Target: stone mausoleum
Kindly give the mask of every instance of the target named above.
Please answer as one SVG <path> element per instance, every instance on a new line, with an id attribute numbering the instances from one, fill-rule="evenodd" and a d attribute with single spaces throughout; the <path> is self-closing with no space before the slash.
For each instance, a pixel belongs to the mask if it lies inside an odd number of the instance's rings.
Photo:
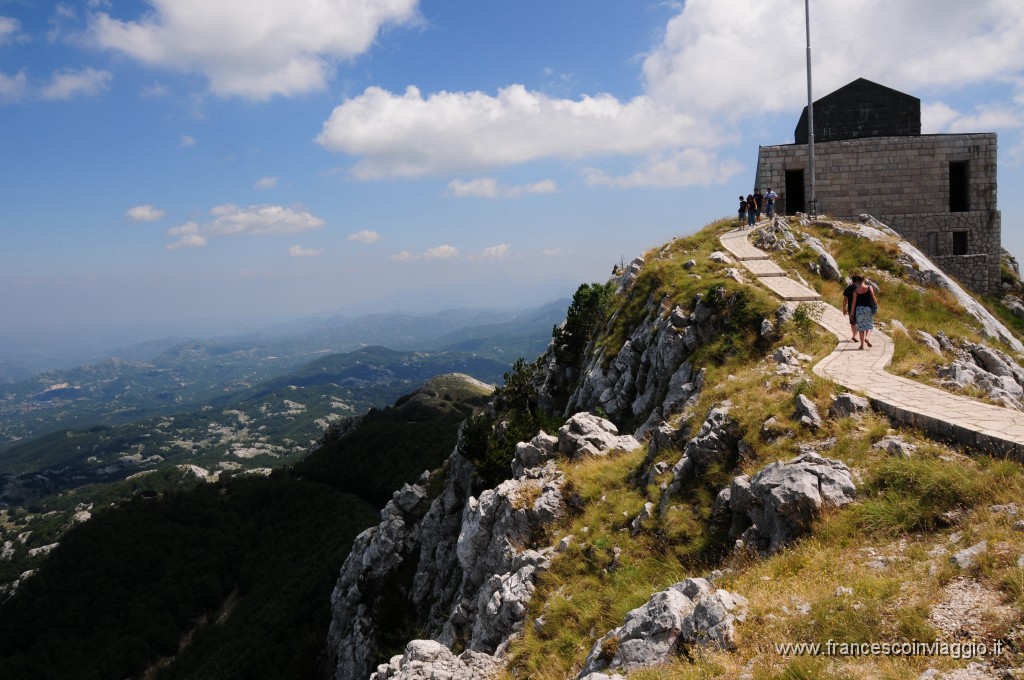
<path id="1" fill-rule="evenodd" d="M 946 272 L 979 293 L 995 293 L 999 290 L 1001 245 L 1000 218 L 996 200 L 997 143 L 996 133 L 921 135 L 920 99 L 860 78 L 813 102 L 816 212 L 840 219 L 853 219 L 866 212 L 885 223 L 921 249 Z M 795 130 L 795 144 L 760 147 L 754 184 L 765 193 L 770 186 L 780 195 L 776 210 L 786 215 L 809 211 L 807 110 L 806 106 Z"/>

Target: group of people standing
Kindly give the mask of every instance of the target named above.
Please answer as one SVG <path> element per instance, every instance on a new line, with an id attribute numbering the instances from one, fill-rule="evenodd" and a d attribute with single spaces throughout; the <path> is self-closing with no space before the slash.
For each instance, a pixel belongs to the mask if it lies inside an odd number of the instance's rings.
<path id="1" fill-rule="evenodd" d="M 741 195 L 738 197 L 740 202 L 738 212 L 738 217 L 741 223 L 745 218 L 748 225 L 754 225 L 761 217 L 762 209 L 770 220 L 774 215 L 774 204 L 779 195 L 768 186 L 767 193 L 762 195 L 759 188 L 755 188 L 754 194 L 750 194 L 745 198 Z"/>
<path id="2" fill-rule="evenodd" d="M 870 333 L 873 328 L 873 319 L 878 310 L 877 298 L 874 289 L 863 276 L 854 274 L 851 278 L 851 283 L 843 292 L 844 303 L 843 308 L 844 315 L 848 316 L 851 328 L 851 342 L 860 341 L 859 349 L 863 350 L 865 346 L 872 347 L 870 340 Z"/>

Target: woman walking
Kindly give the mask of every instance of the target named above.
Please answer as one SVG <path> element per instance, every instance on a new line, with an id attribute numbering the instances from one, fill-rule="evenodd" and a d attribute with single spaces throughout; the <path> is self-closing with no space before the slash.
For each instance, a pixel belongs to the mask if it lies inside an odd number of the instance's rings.
<path id="1" fill-rule="evenodd" d="M 866 278 L 862 278 L 851 299 L 849 315 L 851 319 L 855 319 L 856 327 L 860 342 L 860 350 L 864 349 L 865 345 L 872 347 L 869 337 L 873 326 L 873 320 L 878 308 L 877 300 L 873 289 L 867 282 Z"/>

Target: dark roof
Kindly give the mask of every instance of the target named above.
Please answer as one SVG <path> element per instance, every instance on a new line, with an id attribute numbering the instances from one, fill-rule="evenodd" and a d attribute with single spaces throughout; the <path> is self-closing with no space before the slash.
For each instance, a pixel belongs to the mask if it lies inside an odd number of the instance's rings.
<path id="1" fill-rule="evenodd" d="M 859 78 L 814 102 L 814 130 L 816 142 L 821 142 L 870 137 L 893 136 L 917 136 L 921 134 L 920 99 L 863 78 Z M 804 108 L 795 131 L 795 143 L 807 144 L 807 107 Z"/>

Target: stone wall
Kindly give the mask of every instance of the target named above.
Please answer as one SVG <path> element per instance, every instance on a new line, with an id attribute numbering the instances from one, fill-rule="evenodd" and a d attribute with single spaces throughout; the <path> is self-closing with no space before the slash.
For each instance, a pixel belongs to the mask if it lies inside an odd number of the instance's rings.
<path id="1" fill-rule="evenodd" d="M 841 219 L 851 219 L 869 213 L 896 230 L 942 265 L 944 270 L 977 292 L 994 292 L 999 286 L 999 261 L 1001 249 L 1000 217 L 996 207 L 996 163 L 997 141 L 995 133 L 868 138 L 815 143 L 815 171 L 817 212 Z M 755 185 L 761 188 L 771 187 L 780 194 L 779 211 L 791 211 L 785 202 L 786 170 L 807 170 L 807 144 L 760 147 Z M 951 192 L 950 163 L 967 163 L 966 195 L 969 212 L 950 212 Z M 809 201 L 809 188 L 805 178 L 805 193 Z"/>

